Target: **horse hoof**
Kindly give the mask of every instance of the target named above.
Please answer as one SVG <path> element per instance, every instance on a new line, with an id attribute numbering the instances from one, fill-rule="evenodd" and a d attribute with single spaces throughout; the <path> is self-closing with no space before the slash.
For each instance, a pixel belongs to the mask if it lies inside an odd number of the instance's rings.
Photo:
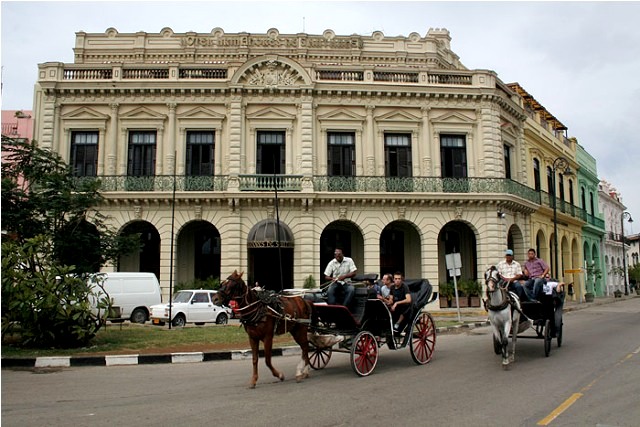
<path id="1" fill-rule="evenodd" d="M 285 380 L 285 378 L 284 374 L 280 374 L 279 377 L 278 377 L 281 382 Z"/>
<path id="2" fill-rule="evenodd" d="M 251 384 L 247 387 L 250 389 L 254 389 L 256 388 L 256 384 Z"/>
<path id="3" fill-rule="evenodd" d="M 503 363 L 502 366 L 503 370 L 509 370 L 510 366 L 509 363 Z"/>

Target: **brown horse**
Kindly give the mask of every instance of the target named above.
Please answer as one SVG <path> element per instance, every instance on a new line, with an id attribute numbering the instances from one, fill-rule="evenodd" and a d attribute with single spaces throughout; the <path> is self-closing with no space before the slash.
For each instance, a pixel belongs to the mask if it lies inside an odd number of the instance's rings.
<path id="1" fill-rule="evenodd" d="M 236 311 L 249 337 L 252 352 L 253 374 L 250 383 L 250 388 L 255 388 L 258 376 L 259 342 L 263 341 L 265 357 L 265 363 L 275 377 L 284 380 L 284 374 L 273 367 L 271 360 L 272 347 L 274 334 L 279 335 L 289 332 L 298 344 L 302 350 L 302 359 L 296 369 L 296 378 L 298 382 L 308 377 L 310 364 L 308 355 L 309 347 L 307 332 L 312 312 L 312 303 L 298 296 L 287 296 L 277 295 L 267 291 L 259 291 L 249 288 L 242 278 L 242 274 L 235 271 L 221 285 L 215 297 L 215 304 L 228 304 L 230 300 L 234 300 L 238 303 Z"/>

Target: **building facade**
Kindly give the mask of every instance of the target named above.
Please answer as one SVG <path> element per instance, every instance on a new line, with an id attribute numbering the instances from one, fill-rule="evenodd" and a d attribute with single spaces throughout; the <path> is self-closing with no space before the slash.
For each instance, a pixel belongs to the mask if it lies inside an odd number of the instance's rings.
<path id="1" fill-rule="evenodd" d="M 563 125 L 545 111 L 529 111 L 528 99 L 488 70 L 468 70 L 451 49 L 449 31 L 431 28 L 426 35 L 389 37 L 377 31 L 370 36 L 341 36 L 328 29 L 321 35 L 281 34 L 274 28 L 265 34 L 227 33 L 216 27 L 209 33 L 175 33 L 168 27 L 157 33 L 121 34 L 112 28 L 101 34 L 76 33 L 74 64 L 52 62 L 40 64 L 35 100 L 36 138 L 40 145 L 56 151 L 72 165 L 77 177 L 100 177 L 105 203 L 101 210 L 122 233 L 139 233 L 143 244 L 141 253 L 125 257 L 108 269 L 156 272 L 166 294 L 170 283 L 225 276 L 237 269 L 253 281 L 272 289 L 300 287 L 309 275 L 322 282 L 322 273 L 337 246 L 354 259 L 360 273 L 404 272 L 407 277 L 426 277 L 435 285 L 449 280 L 444 254 L 461 252 L 463 279 L 481 279 L 486 268 L 502 259 L 507 246 L 515 250 L 517 260 L 524 261 L 528 247 L 538 247 L 547 260 L 552 257 L 551 205 L 559 216 L 559 253 L 564 270 L 581 263 L 584 212 L 574 204 L 576 185 L 560 179 L 553 191 L 539 187 L 540 175 L 559 156 L 567 156 L 575 169 L 576 142 L 565 137 Z M 533 159 L 540 161 L 536 176 Z"/>
<path id="2" fill-rule="evenodd" d="M 605 268 L 603 276 L 606 286 L 606 295 L 611 295 L 616 291 L 624 292 L 625 271 L 624 270 L 622 240 L 624 236 L 623 223 L 622 215 L 625 210 L 621 197 L 617 189 L 605 180 L 601 180 L 599 184 L 599 193 L 600 209 L 604 219 L 606 232 L 604 240 L 604 256 Z"/>
<path id="3" fill-rule="evenodd" d="M 606 269 L 604 259 L 601 255 L 603 251 L 604 239 L 606 232 L 603 218 L 599 211 L 598 194 L 598 186 L 599 182 L 596 161 L 582 146 L 578 145 L 576 158 L 579 165 L 578 174 L 578 189 L 579 205 L 586 214 L 586 222 L 582 229 L 583 261 L 583 268 L 586 275 L 586 291 L 602 297 L 605 293 L 605 285 L 602 274 Z"/>

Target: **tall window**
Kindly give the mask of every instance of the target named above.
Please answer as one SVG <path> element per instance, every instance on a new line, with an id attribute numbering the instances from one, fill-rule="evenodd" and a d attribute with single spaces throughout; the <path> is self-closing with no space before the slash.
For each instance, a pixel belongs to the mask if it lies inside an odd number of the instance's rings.
<path id="1" fill-rule="evenodd" d="M 594 196 L 592 192 L 590 192 L 590 214 L 593 215 L 594 215 Z"/>
<path id="2" fill-rule="evenodd" d="M 328 138 L 327 144 L 328 148 L 328 176 L 355 176 L 355 134 L 347 132 L 331 132 L 327 134 Z"/>
<path id="3" fill-rule="evenodd" d="M 585 188 L 583 187 L 581 187 L 581 208 L 586 211 L 587 211 L 586 200 Z"/>
<path id="4" fill-rule="evenodd" d="M 556 192 L 554 186 L 554 184 L 553 171 L 551 167 L 547 167 L 547 181 L 548 191 L 550 195 L 555 197 Z"/>
<path id="5" fill-rule="evenodd" d="M 214 159 L 214 147 L 215 135 L 213 131 L 187 131 L 186 158 L 186 176 L 210 176 L 214 175 L 214 169 L 213 165 Z"/>
<path id="6" fill-rule="evenodd" d="M 442 177 L 447 178 L 467 178 L 466 148 L 465 136 L 451 135 L 441 135 L 440 139 L 441 143 L 441 161 Z"/>
<path id="7" fill-rule="evenodd" d="M 574 205 L 574 199 L 573 182 L 570 178 L 568 181 L 569 185 L 569 201 L 572 206 Z"/>
<path id="8" fill-rule="evenodd" d="M 411 138 L 410 134 L 385 133 L 384 137 L 385 159 L 385 173 L 387 177 L 412 177 L 411 145 L 410 142 Z"/>
<path id="9" fill-rule="evenodd" d="M 565 193 L 564 182 L 564 178 L 563 174 L 559 174 L 558 178 L 559 192 L 559 198 L 561 201 L 565 201 Z"/>
<path id="10" fill-rule="evenodd" d="M 97 131 L 74 131 L 71 135 L 71 144 L 70 163 L 73 169 L 74 176 L 82 177 L 83 176 L 97 176 L 98 140 L 99 135 Z"/>
<path id="11" fill-rule="evenodd" d="M 257 136 L 257 152 L 256 173 L 261 174 L 284 174 L 285 170 L 285 131 L 258 131 Z"/>
<path id="12" fill-rule="evenodd" d="M 504 158 L 505 174 L 505 178 L 510 179 L 512 178 L 511 171 L 511 148 L 510 146 L 505 144 L 503 147 L 504 151 Z"/>
<path id="13" fill-rule="evenodd" d="M 536 192 L 541 190 L 541 184 L 540 165 L 540 161 L 536 158 L 534 158 L 533 161 L 534 184 Z"/>
<path id="14" fill-rule="evenodd" d="M 156 148 L 156 131 L 131 131 L 129 134 L 128 159 L 128 163 L 127 172 L 128 176 L 155 176 Z"/>

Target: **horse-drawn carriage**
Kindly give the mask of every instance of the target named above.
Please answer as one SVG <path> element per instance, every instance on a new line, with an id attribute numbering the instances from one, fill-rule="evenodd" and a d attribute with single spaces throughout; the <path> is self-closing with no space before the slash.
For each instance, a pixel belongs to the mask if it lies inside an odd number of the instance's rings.
<path id="1" fill-rule="evenodd" d="M 310 292 L 297 290 L 284 291 L 278 294 L 249 287 L 242 278 L 242 273 L 234 271 L 221 285 L 215 297 L 216 303 L 227 304 L 231 301 L 237 302 L 236 312 L 248 335 L 252 351 L 253 373 L 250 383 L 251 388 L 255 388 L 258 378 L 259 341 L 264 343 L 265 362 L 274 377 L 284 381 L 284 374 L 273 366 L 271 361 L 273 336 L 289 332 L 302 349 L 302 356 L 296 370 L 296 381 L 309 377 L 309 368 L 320 369 L 325 367 L 334 351 L 351 353 L 351 366 L 358 375 L 365 376 L 373 372 L 378 360 L 378 349 L 385 344 L 393 350 L 410 346 L 412 358 L 417 364 L 427 364 L 431 359 L 435 348 L 436 330 L 432 316 L 424 310 L 425 305 L 437 299 L 437 294 L 432 295 L 432 288 L 427 280 L 406 280 L 412 299 L 411 307 L 405 314 L 403 332 L 394 333 L 391 313 L 386 305 L 369 292 L 366 280 L 357 286 L 353 304 L 348 307 L 326 304 L 323 291 Z"/>
<path id="2" fill-rule="evenodd" d="M 433 317 L 423 309 L 427 304 L 437 299 L 437 294 L 432 295 L 432 288 L 427 279 L 405 280 L 411 294 L 411 307 L 405 314 L 405 318 L 400 333 L 394 332 L 392 314 L 387 305 L 381 300 L 376 298 L 375 292 L 366 287 L 366 281 L 373 277 L 355 277 L 364 281 L 359 283 L 355 279 L 355 296 L 350 306 L 330 305 L 325 302 L 321 291 L 306 293 L 305 298 L 313 301 L 313 312 L 309 329 L 310 352 L 309 356 L 311 367 L 316 370 L 324 368 L 330 360 L 332 352 L 350 353 L 351 367 L 358 376 L 366 376 L 372 373 L 376 366 L 380 348 L 386 344 L 389 349 L 396 350 L 409 346 L 412 357 L 416 364 L 424 365 L 431 360 L 435 347 L 436 329 Z"/>
<path id="3" fill-rule="evenodd" d="M 517 338 L 531 338 L 544 340 L 544 354 L 548 357 L 550 353 L 552 339 L 556 337 L 559 348 L 562 344 L 563 310 L 565 295 L 565 291 L 562 285 L 552 288 L 549 282 L 548 287 L 538 301 L 521 302 L 516 295 L 506 290 L 506 284 L 501 282 L 495 265 L 485 272 L 485 282 L 487 286 L 487 298 L 485 307 L 489 313 L 489 319 L 493 329 L 493 338 L 494 350 L 496 354 L 502 355 L 502 363 L 505 368 L 515 360 L 515 351 Z M 520 335 L 530 329 L 535 330 L 535 335 Z M 509 337 L 512 338 L 511 354 L 509 356 L 508 345 Z"/>
<path id="4" fill-rule="evenodd" d="M 520 326 L 524 324 L 522 332 L 531 328 L 535 333 L 535 335 L 527 334 L 520 334 L 521 328 L 518 329 L 518 338 L 544 339 L 544 352 L 546 357 L 550 355 L 551 345 L 553 338 L 557 338 L 557 346 L 561 348 L 562 342 L 563 310 L 565 297 L 564 289 L 553 288 L 550 295 L 544 294 L 540 297 L 539 302 L 521 302 L 521 307 L 523 312 L 527 318 L 533 320 L 533 325 L 526 321 L 520 322 Z M 496 348 L 496 344 L 494 340 L 494 350 L 496 350 L 496 354 L 501 354 Z"/>

